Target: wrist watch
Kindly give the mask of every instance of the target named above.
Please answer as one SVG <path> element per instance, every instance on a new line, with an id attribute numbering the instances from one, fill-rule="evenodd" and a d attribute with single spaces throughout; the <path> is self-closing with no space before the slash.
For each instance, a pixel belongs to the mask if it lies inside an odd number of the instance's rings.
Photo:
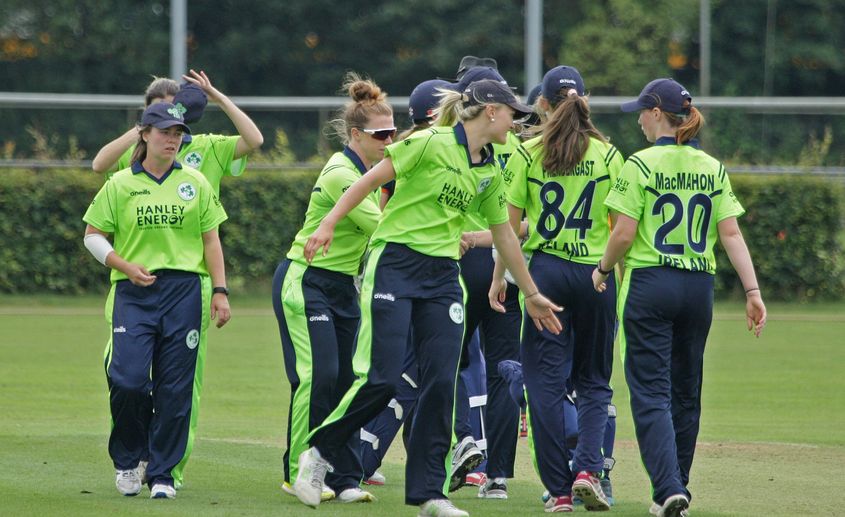
<path id="1" fill-rule="evenodd" d="M 215 294 L 219 294 L 218 293 L 226 295 L 228 297 L 229 293 L 229 289 L 227 287 L 221 286 L 217 286 L 219 287 L 214 287 L 212 291 L 214 295 Z"/>

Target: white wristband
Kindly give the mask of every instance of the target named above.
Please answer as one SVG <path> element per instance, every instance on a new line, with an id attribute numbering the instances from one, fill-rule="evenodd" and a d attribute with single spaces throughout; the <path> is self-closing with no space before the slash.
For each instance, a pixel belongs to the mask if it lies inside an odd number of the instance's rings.
<path id="1" fill-rule="evenodd" d="M 115 250 L 112 245 L 102 234 L 96 233 L 89 233 L 84 236 L 84 245 L 88 250 L 101 264 L 105 265 L 108 254 Z"/>

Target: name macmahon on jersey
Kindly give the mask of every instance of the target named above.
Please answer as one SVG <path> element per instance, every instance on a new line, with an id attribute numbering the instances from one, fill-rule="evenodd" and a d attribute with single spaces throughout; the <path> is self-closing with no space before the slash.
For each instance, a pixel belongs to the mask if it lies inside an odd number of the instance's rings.
<path id="1" fill-rule="evenodd" d="M 715 176 L 711 174 L 688 172 L 678 172 L 670 174 L 659 172 L 655 172 L 654 176 L 655 180 L 655 189 L 660 190 L 689 190 L 707 192 L 711 192 L 715 191 Z"/>

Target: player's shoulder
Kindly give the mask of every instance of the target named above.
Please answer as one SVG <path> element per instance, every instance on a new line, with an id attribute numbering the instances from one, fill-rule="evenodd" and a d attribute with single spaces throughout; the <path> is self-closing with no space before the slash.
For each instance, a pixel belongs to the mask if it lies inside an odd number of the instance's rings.
<path id="1" fill-rule="evenodd" d="M 199 170 L 184 164 L 181 164 L 181 168 L 180 172 L 184 175 L 185 179 L 189 179 L 197 182 L 203 186 L 211 189 L 211 184 L 204 174 Z"/>
<path id="2" fill-rule="evenodd" d="M 198 134 L 191 134 L 191 140 L 188 144 L 188 146 L 197 146 L 212 145 L 216 143 L 239 138 L 239 135 L 228 135 L 209 133 L 202 133 Z"/>
<path id="3" fill-rule="evenodd" d="M 614 160 L 618 160 L 622 156 L 618 149 L 611 143 L 609 141 L 591 136 L 590 139 L 590 150 L 600 155 L 605 165 L 609 167 Z"/>
<path id="4" fill-rule="evenodd" d="M 356 167 L 352 160 L 342 152 L 335 152 L 327 161 L 320 173 L 319 177 L 322 178 L 329 175 L 335 175 L 347 173 L 354 173 Z"/>
<path id="5" fill-rule="evenodd" d="M 131 167 L 126 167 L 117 171 L 108 178 L 108 181 L 125 181 L 133 177 L 133 172 Z"/>

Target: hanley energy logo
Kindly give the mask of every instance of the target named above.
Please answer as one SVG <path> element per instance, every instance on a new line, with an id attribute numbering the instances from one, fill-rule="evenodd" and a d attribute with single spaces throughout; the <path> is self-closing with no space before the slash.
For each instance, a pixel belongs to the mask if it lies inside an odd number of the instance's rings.
<path id="1" fill-rule="evenodd" d="M 185 201 L 189 201 L 193 199 L 196 195 L 196 189 L 191 183 L 185 182 L 178 185 L 177 192 L 179 197 Z"/>

